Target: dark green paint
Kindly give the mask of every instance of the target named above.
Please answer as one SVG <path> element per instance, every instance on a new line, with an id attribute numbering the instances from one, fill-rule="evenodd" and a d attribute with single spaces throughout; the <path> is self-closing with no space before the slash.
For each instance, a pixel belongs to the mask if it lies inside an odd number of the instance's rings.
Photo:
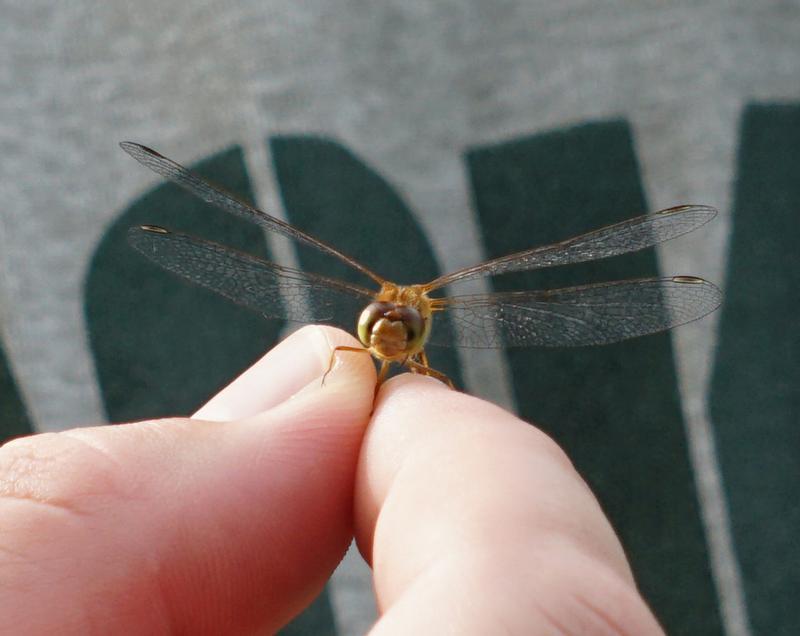
<path id="1" fill-rule="evenodd" d="M 663 334 L 603 347 L 567 349 L 510 350 L 509 359 L 520 416 L 541 426 L 563 446 L 599 498 L 623 542 L 642 591 L 669 634 L 721 634 L 721 628 L 686 443 L 669 336 Z M 472 150 L 466 156 L 488 253 L 494 257 L 555 241 L 642 213 L 646 204 L 628 125 L 622 121 L 592 124 Z M 496 277 L 493 281 L 496 290 L 545 288 L 658 274 L 653 250 L 609 260 L 535 272 Z"/>
<path id="2" fill-rule="evenodd" d="M 0 347 L 0 444 L 12 438 L 33 433 L 32 425 L 28 414 L 2 347 Z"/>
<path id="3" fill-rule="evenodd" d="M 282 322 L 263 318 L 207 290 L 189 284 L 153 264 L 127 245 L 125 234 L 130 226 L 144 223 L 155 224 L 207 238 L 267 258 L 268 254 L 261 229 L 207 205 L 172 184 L 164 184 L 143 195 L 118 217 L 105 234 L 93 258 L 86 283 L 86 313 L 91 345 L 108 419 L 115 422 L 190 413 L 276 343 Z M 232 148 L 196 165 L 193 169 L 248 201 L 253 197 L 240 148 Z M 333 618 L 327 594 L 323 595 L 297 620 L 293 633 L 331 633 Z M 143 169 L 131 162 L 131 170 Z"/>
<path id="4" fill-rule="evenodd" d="M 327 592 L 323 592 L 296 618 L 278 632 L 282 636 L 336 636 L 337 631 L 329 598 Z"/>
<path id="5" fill-rule="evenodd" d="M 800 506 L 797 495 L 800 473 L 800 269 L 797 244 L 800 239 L 800 104 L 788 105 L 754 105 L 747 108 L 742 119 L 730 254 L 711 396 L 711 409 L 729 501 L 734 540 L 740 564 L 754 634 L 800 634 L 800 576 L 797 571 L 800 560 Z"/>
<path id="6" fill-rule="evenodd" d="M 269 256 L 260 229 L 208 205 L 172 184 L 164 184 L 145 194 L 120 215 L 105 234 L 93 258 L 86 284 L 86 315 L 96 366 L 107 414 L 112 422 L 142 418 L 191 413 L 273 344 L 282 325 L 279 321 L 269 321 L 207 290 L 191 285 L 151 263 L 126 243 L 126 230 L 133 225 L 148 223 L 194 234 L 265 257 Z M 194 167 L 199 172 L 247 199 L 253 199 L 240 150 L 235 148 L 215 156 Z M 142 169 L 132 162 L 131 170 Z"/>
<path id="7" fill-rule="evenodd" d="M 271 138 L 269 143 L 284 203 L 291 223 L 353 257 L 384 278 L 399 283 L 422 283 L 437 277 L 441 272 L 425 235 L 411 212 L 392 187 L 382 177 L 353 154 L 334 141 L 306 136 L 283 136 Z M 377 289 L 376 285 L 340 262 L 309 248 L 301 247 L 299 257 L 304 270 L 357 283 Z M 452 349 L 432 347 L 427 350 L 432 367 L 450 376 L 458 386 L 462 384 L 456 353 Z M 358 316 L 340 316 L 339 320 L 351 333 L 355 333 Z M 432 328 L 441 331 L 451 331 L 449 320 L 438 314 Z"/>

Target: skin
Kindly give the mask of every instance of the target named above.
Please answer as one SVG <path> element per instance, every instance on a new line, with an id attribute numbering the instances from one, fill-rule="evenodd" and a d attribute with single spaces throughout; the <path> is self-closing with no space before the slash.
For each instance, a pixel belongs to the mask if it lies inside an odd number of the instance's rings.
<path id="1" fill-rule="evenodd" d="M 636 588 L 621 546 L 596 501 L 563 452 L 542 432 L 487 402 L 450 390 L 434 379 L 406 373 L 382 385 L 373 408 L 375 369 L 368 355 L 340 354 L 323 387 L 320 382 L 335 346 L 357 346 L 352 337 L 335 329 L 308 327 L 293 334 L 212 399 L 194 417 L 79 429 L 18 439 L 0 449 L 0 633 L 41 634 L 144 633 L 238 634 L 273 633 L 304 608 L 320 591 L 353 537 L 372 568 L 380 616 L 372 634 L 472 634 L 663 635 Z"/>

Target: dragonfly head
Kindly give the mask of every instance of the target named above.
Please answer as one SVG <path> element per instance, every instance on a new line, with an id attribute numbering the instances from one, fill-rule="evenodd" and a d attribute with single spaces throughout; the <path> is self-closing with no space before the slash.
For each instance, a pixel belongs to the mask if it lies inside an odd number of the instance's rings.
<path id="1" fill-rule="evenodd" d="M 358 336 L 364 346 L 376 354 L 379 358 L 389 360 L 401 360 L 418 352 L 423 348 L 430 329 L 430 318 L 425 319 L 417 308 L 407 305 L 401 305 L 387 301 L 377 301 L 369 304 L 362 312 L 358 322 Z"/>

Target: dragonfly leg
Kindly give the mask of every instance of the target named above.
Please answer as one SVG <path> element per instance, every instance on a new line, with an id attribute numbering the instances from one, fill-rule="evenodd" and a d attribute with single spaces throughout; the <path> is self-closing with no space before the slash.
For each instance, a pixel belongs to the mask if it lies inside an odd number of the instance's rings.
<path id="1" fill-rule="evenodd" d="M 408 359 L 405 363 L 413 373 L 418 373 L 432 377 L 444 383 L 452 389 L 455 390 L 455 386 L 448 376 L 422 363 L 412 359 Z"/>
<path id="2" fill-rule="evenodd" d="M 380 370 L 378 375 L 377 382 L 376 390 L 382 383 L 386 379 L 391 363 L 385 360 L 382 360 Z"/>
<path id="3" fill-rule="evenodd" d="M 377 380 L 374 391 L 374 398 L 376 399 L 380 388 L 382 384 L 385 380 L 391 365 L 390 361 L 382 360 L 380 369 L 378 375 Z"/>
<path id="4" fill-rule="evenodd" d="M 417 355 L 418 359 L 418 361 L 424 366 L 430 368 L 429 362 L 426 354 L 423 348 L 422 351 L 421 349 Z"/>
<path id="5" fill-rule="evenodd" d="M 330 359 L 329 364 L 327 369 L 323 375 L 322 380 L 322 386 L 324 386 L 326 378 L 333 368 L 337 351 L 338 352 L 341 351 L 347 352 L 364 353 L 370 354 L 368 350 L 363 348 L 357 347 L 341 346 L 337 346 L 332 350 Z"/>

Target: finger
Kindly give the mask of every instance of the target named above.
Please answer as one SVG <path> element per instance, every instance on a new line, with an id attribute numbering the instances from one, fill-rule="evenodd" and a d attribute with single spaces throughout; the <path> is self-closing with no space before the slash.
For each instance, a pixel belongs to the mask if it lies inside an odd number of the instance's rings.
<path id="1" fill-rule="evenodd" d="M 369 356 L 342 356 L 321 386 L 333 345 L 353 342 L 342 331 L 320 330 L 291 337 L 285 349 L 316 360 L 300 374 L 264 361 L 241 377 L 253 390 L 268 385 L 266 403 L 273 403 L 275 394 L 292 397 L 246 419 L 225 423 L 178 419 L 84 429 L 25 438 L 0 449 L 0 560 L 4 581 L 14 582 L 0 594 L 0 633 L 248 633 L 276 630 L 315 597 L 345 552 L 352 535 L 352 490 L 359 445 L 372 406 L 375 372 Z M 236 413 L 237 383 L 226 389 L 232 402 L 222 401 L 229 413 Z M 244 410 L 259 406 L 252 397 Z"/>
<path id="2" fill-rule="evenodd" d="M 331 351 L 338 345 L 354 346 L 354 338 L 340 330 L 310 326 L 302 328 L 292 334 L 272 349 L 249 369 L 211 399 L 194 414 L 193 418 L 217 421 L 240 419 L 262 412 L 284 401 L 300 388 L 320 375 L 320 369 L 324 372 L 333 360 L 335 364 L 350 365 L 364 363 L 357 358 L 369 358 L 369 354 L 362 355 L 342 353 L 331 359 Z"/>
<path id="3" fill-rule="evenodd" d="M 365 435 L 356 483 L 356 538 L 362 552 L 374 569 L 376 595 L 382 616 L 374 630 L 376 634 L 439 633 L 480 634 L 502 632 L 516 634 L 662 634 L 660 628 L 639 596 L 621 546 L 592 494 L 557 445 L 540 431 L 495 406 L 447 388 L 432 379 L 408 374 L 389 381 L 381 390 L 370 427 Z"/>

